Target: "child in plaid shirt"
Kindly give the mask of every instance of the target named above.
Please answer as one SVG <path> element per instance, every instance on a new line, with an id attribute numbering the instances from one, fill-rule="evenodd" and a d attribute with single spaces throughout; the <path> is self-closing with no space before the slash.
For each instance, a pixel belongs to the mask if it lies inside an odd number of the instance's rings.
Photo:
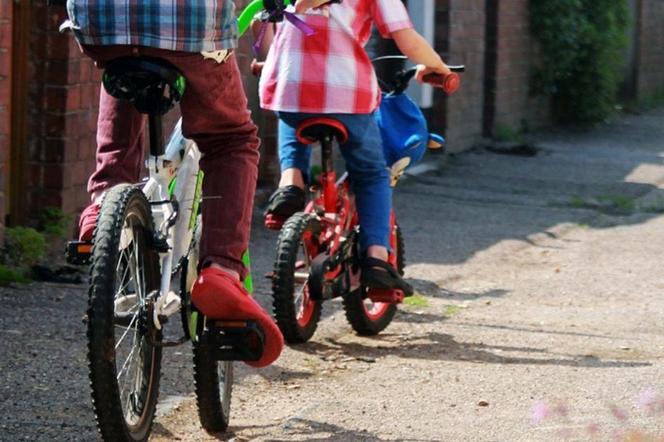
<path id="1" fill-rule="evenodd" d="M 264 65 L 260 83 L 261 107 L 277 112 L 279 120 L 279 152 L 282 175 L 279 188 L 272 196 L 266 214 L 287 217 L 305 208 L 305 185 L 311 150 L 299 142 L 296 135 L 298 124 L 306 119 L 322 116 L 331 117 L 343 123 L 348 131 L 349 139 L 341 148 L 353 188 L 361 227 L 360 240 L 361 252 L 366 258 L 362 267 L 361 282 L 365 287 L 382 286 L 386 276 L 374 260 L 387 261 L 389 250 L 389 222 L 392 199 L 389 174 L 383 157 L 380 133 L 372 115 L 380 103 L 380 89 L 369 57 L 364 49 L 374 24 L 384 38 L 393 38 L 401 51 L 418 65 L 416 79 L 421 82 L 424 76 L 431 73 L 445 75 L 451 73 L 448 67 L 426 41 L 414 30 L 407 12 L 401 0 L 344 0 L 339 4 L 324 5 L 328 0 L 303 0 L 296 5 L 298 16 L 316 31 L 309 37 L 290 24 L 280 24 Z M 413 292 L 411 286 L 395 274 L 390 287 L 403 290 L 407 295 Z"/>

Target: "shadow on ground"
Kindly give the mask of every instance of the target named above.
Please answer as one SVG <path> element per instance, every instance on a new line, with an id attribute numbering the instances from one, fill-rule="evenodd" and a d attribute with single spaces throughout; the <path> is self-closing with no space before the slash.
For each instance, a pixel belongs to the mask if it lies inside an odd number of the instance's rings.
<path id="1" fill-rule="evenodd" d="M 395 207 L 405 237 L 408 263 L 455 264 L 463 263 L 475 254 L 505 240 L 529 241 L 532 234 L 551 232 L 552 228 L 567 223 L 583 225 L 594 228 L 601 228 L 642 223 L 664 213 L 664 191 L 657 186 L 664 181 L 664 167 L 662 163 L 664 131 L 664 108 L 639 116 L 624 115 L 614 121 L 585 132 L 556 131 L 538 136 L 539 155 L 532 157 L 501 155 L 480 149 L 450 158 L 440 171 L 406 179 L 395 191 Z"/>
<path id="2" fill-rule="evenodd" d="M 482 364 L 513 365 L 529 365 L 536 366 L 545 365 L 587 368 L 614 368 L 651 366 L 651 362 L 604 359 L 589 354 L 576 354 L 554 353 L 544 348 L 492 345 L 470 342 L 459 343 L 452 335 L 430 331 L 423 334 L 397 335 L 387 333 L 369 338 L 356 337 L 349 339 L 328 339 L 323 342 L 311 342 L 306 345 L 294 347 L 294 350 L 323 358 L 334 353 L 360 360 L 377 360 L 389 356 L 410 359 L 457 362 L 461 361 Z M 401 313 L 399 320 L 410 323 L 419 321 L 423 315 L 427 323 L 443 321 L 444 315 Z M 510 356 L 498 354 L 504 352 L 524 354 L 529 356 Z"/>

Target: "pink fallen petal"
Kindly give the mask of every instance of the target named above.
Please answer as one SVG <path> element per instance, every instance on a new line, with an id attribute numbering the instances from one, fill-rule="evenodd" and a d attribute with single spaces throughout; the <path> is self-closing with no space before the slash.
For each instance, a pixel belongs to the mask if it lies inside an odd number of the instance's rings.
<path id="1" fill-rule="evenodd" d="M 531 421 L 534 425 L 538 425 L 553 414 L 552 410 L 550 408 L 546 403 L 542 402 L 538 402 L 532 407 L 531 412 Z"/>
<path id="2" fill-rule="evenodd" d="M 653 389 L 645 390 L 638 395 L 636 399 L 636 403 L 639 407 L 643 408 L 647 408 L 649 409 L 653 408 L 659 399 L 658 395 Z"/>

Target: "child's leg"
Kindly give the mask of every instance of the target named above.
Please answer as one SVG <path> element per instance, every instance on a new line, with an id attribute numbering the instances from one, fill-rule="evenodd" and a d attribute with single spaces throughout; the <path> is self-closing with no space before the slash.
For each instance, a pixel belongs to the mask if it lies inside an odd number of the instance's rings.
<path id="1" fill-rule="evenodd" d="M 250 116 L 235 57 L 231 57 L 221 64 L 193 53 L 187 55 L 178 53 L 177 57 L 169 57 L 170 61 L 180 68 L 187 79 L 187 88 L 181 102 L 183 136 L 194 140 L 202 153 L 200 167 L 204 174 L 202 212 L 203 229 L 200 247 L 201 262 L 203 266 L 214 263 L 236 272 L 243 278 L 248 273 L 241 259 L 248 247 L 255 190 L 258 172 L 259 146 L 256 127 Z"/>
<path id="2" fill-rule="evenodd" d="M 139 180 L 141 168 L 144 156 L 142 137 L 145 118 L 127 101 L 119 100 L 112 97 L 101 86 L 99 112 L 97 128 L 97 138 L 96 169 L 89 179 L 88 186 L 88 192 L 92 194 L 98 194 L 118 184 L 125 183 L 135 183 Z"/>
<path id="3" fill-rule="evenodd" d="M 282 220 L 275 226 L 280 228 L 280 223 L 297 212 L 304 210 L 306 202 L 306 195 L 304 191 L 308 177 L 308 172 L 312 148 L 299 142 L 296 135 L 298 124 L 308 116 L 305 114 L 279 112 L 278 130 L 278 148 L 281 172 L 279 187 L 271 196 L 265 214 L 269 221 L 273 215 Z"/>
<path id="4" fill-rule="evenodd" d="M 167 58 L 180 69 L 187 79 L 187 88 L 181 102 L 183 135 L 196 141 L 202 155 L 200 166 L 205 175 L 203 183 L 202 222 L 203 227 L 200 249 L 202 271 L 192 289 L 192 301 L 200 311 L 208 317 L 233 320 L 256 320 L 265 334 L 265 350 L 260 360 L 249 364 L 255 366 L 266 366 L 276 360 L 283 348 L 283 338 L 277 326 L 266 311 L 244 290 L 237 277 L 245 278 L 248 270 L 243 264 L 242 257 L 248 247 L 259 160 L 257 129 L 251 118 L 238 67 L 234 55 L 221 65 L 198 54 L 175 53 Z"/>
<path id="5" fill-rule="evenodd" d="M 112 98 L 102 86 L 100 93 L 100 100 L 97 127 L 97 134 L 96 169 L 88 181 L 88 191 L 91 195 L 92 202 L 82 213 L 79 222 L 79 238 L 82 242 L 91 240 L 98 216 L 100 199 L 103 192 L 118 184 L 127 183 L 134 183 L 138 181 L 144 156 L 143 145 L 144 116 L 137 112 L 130 103 Z M 86 54 L 98 62 L 104 62 L 111 59 L 130 54 L 132 48 L 116 46 L 86 46 L 82 48 Z"/>
<path id="6" fill-rule="evenodd" d="M 334 115 L 347 126 L 349 134 L 349 140 L 342 148 L 356 203 L 360 226 L 360 245 L 361 253 L 366 256 L 362 263 L 361 281 L 364 286 L 383 289 L 400 289 L 407 295 L 411 295 L 414 291 L 391 266 L 387 265 L 388 253 L 390 241 L 390 216 L 392 205 L 392 189 L 390 185 L 390 177 L 382 151 L 382 142 L 379 130 L 371 115 Z"/>
<path id="7" fill-rule="evenodd" d="M 371 115 L 336 115 L 335 117 L 345 124 L 349 133 L 349 140 L 341 149 L 351 181 L 361 227 L 360 244 L 362 253 L 366 253 L 370 250 L 380 253 L 384 248 L 386 257 L 389 246 L 389 222 L 392 200 L 392 191 L 390 185 L 390 178 L 383 155 L 380 132 Z"/>
<path id="8" fill-rule="evenodd" d="M 278 115 L 279 119 L 278 126 L 278 150 L 280 165 L 282 176 L 280 182 L 280 187 L 287 185 L 295 185 L 301 188 L 305 187 L 309 171 L 311 156 L 311 147 L 305 145 L 299 142 L 296 134 L 298 125 L 310 115 L 304 114 L 280 112 Z"/>

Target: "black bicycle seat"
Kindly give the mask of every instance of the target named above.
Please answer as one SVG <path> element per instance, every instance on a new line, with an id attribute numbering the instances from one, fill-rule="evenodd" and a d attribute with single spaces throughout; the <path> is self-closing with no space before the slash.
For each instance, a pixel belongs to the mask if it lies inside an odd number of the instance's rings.
<path id="1" fill-rule="evenodd" d="M 185 91 L 186 81 L 184 76 L 174 65 L 163 59 L 147 57 L 122 57 L 107 62 L 103 78 L 104 87 L 109 94 L 118 99 L 130 101 L 140 113 L 155 115 L 163 115 L 173 108 L 176 103 L 180 101 Z"/>

